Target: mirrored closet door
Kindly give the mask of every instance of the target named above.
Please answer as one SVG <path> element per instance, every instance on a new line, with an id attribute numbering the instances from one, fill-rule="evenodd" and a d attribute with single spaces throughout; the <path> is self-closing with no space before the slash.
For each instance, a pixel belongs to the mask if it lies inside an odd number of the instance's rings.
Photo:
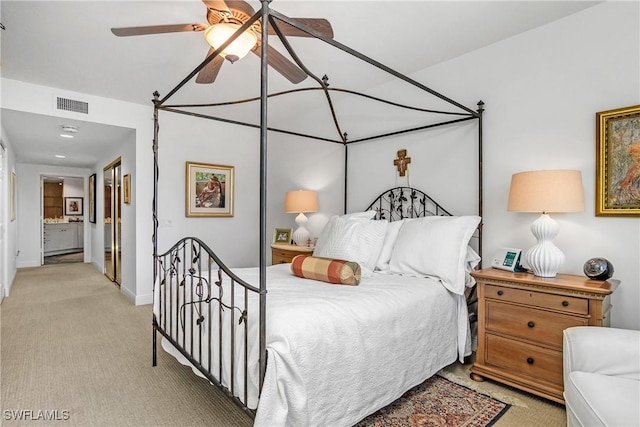
<path id="1" fill-rule="evenodd" d="M 119 157 L 104 168 L 104 255 L 105 275 L 119 286 L 121 283 L 121 216 L 121 161 Z"/>

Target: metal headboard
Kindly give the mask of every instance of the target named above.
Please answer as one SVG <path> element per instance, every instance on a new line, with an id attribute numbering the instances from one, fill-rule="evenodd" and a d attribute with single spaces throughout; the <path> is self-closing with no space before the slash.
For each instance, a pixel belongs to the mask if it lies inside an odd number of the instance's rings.
<path id="1" fill-rule="evenodd" d="M 407 218 L 415 218 L 429 216 L 453 216 L 450 213 L 425 193 L 417 189 L 409 187 L 395 187 L 384 192 L 378 196 L 375 200 L 366 210 L 375 210 L 376 214 L 375 219 L 385 219 L 389 221 L 395 221 Z"/>

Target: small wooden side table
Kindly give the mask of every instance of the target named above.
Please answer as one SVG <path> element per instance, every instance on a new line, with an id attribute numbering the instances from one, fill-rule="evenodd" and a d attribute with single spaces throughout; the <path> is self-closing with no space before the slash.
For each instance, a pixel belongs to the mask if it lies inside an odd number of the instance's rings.
<path id="1" fill-rule="evenodd" d="M 541 278 L 528 273 L 516 273 L 495 269 L 486 269 L 471 273 L 476 278 L 478 289 L 478 346 L 475 363 L 471 368 L 471 378 L 479 382 L 488 378 L 563 404 L 563 330 L 573 326 L 610 326 L 610 296 L 619 284 L 617 280 L 602 281 L 589 279 L 584 276 L 559 274 L 554 278 Z"/>
<path id="2" fill-rule="evenodd" d="M 272 265 L 284 263 L 291 263 L 292 259 L 296 256 L 301 254 L 312 255 L 314 248 L 312 247 L 300 246 L 288 244 L 275 244 L 271 244 L 272 252 Z"/>

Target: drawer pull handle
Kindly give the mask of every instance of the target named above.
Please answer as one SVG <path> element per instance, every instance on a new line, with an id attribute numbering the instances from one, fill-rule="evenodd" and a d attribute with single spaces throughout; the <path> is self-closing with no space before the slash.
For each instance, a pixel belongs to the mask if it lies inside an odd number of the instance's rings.
<path id="1" fill-rule="evenodd" d="M 535 326 L 535 322 L 531 321 L 530 320 L 527 324 L 527 325 L 529 328 L 533 328 Z"/>
<path id="2" fill-rule="evenodd" d="M 498 290 L 500 291 L 497 291 L 497 295 L 500 296 L 502 296 L 504 292 L 502 290 Z"/>
<path id="3" fill-rule="evenodd" d="M 534 359 L 532 357 L 528 357 L 526 360 L 528 364 L 532 365 L 533 363 L 534 365 Z"/>
<path id="4" fill-rule="evenodd" d="M 562 301 L 562 305 L 563 307 L 567 307 L 569 304 L 569 302 L 565 300 L 566 301 Z"/>

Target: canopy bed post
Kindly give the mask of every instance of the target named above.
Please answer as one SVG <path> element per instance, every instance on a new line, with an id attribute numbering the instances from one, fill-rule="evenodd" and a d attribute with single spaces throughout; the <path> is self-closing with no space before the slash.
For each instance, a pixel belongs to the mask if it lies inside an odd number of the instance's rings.
<path id="1" fill-rule="evenodd" d="M 261 85 L 260 120 L 260 257 L 259 266 L 260 270 L 259 275 L 260 300 L 259 305 L 260 326 L 259 337 L 259 388 L 261 391 L 266 369 L 266 251 L 266 233 L 267 179 L 267 112 L 268 90 L 268 63 L 267 59 L 268 53 L 268 25 L 261 25 L 261 37 L 263 41 L 261 45 Z M 262 23 L 268 22 L 270 0 L 261 0 L 262 10 Z"/>
<path id="2" fill-rule="evenodd" d="M 477 104 L 478 108 L 477 110 L 478 126 L 478 214 L 482 219 L 483 215 L 483 129 L 482 125 L 484 108 L 484 103 L 481 99 Z M 483 253 L 482 251 L 483 223 L 481 222 L 478 227 L 478 254 L 482 257 Z"/>
<path id="3" fill-rule="evenodd" d="M 343 203 L 343 213 L 347 214 L 347 201 L 348 195 L 347 191 L 348 185 L 348 175 L 347 177 L 348 169 L 348 145 L 345 141 L 344 145 L 344 151 L 345 149 L 344 158 L 344 187 L 343 192 L 344 196 Z M 345 135 L 345 139 L 346 141 L 346 133 Z"/>
<path id="4" fill-rule="evenodd" d="M 153 170 L 154 180 L 152 210 L 153 232 L 152 236 L 153 250 L 153 274 L 154 280 L 158 277 L 157 264 L 158 247 L 157 244 L 158 220 L 157 214 L 158 206 L 157 196 L 158 194 L 158 133 L 159 129 L 158 114 L 158 108 L 159 92 L 155 91 L 153 94 L 154 111 L 153 115 L 154 121 L 153 151 L 154 155 L 154 166 Z M 158 322 L 154 312 L 152 323 L 153 327 L 153 332 L 152 343 L 153 347 L 152 356 L 152 366 L 157 366 L 157 330 Z M 155 294 L 155 286 L 153 291 Z"/>

